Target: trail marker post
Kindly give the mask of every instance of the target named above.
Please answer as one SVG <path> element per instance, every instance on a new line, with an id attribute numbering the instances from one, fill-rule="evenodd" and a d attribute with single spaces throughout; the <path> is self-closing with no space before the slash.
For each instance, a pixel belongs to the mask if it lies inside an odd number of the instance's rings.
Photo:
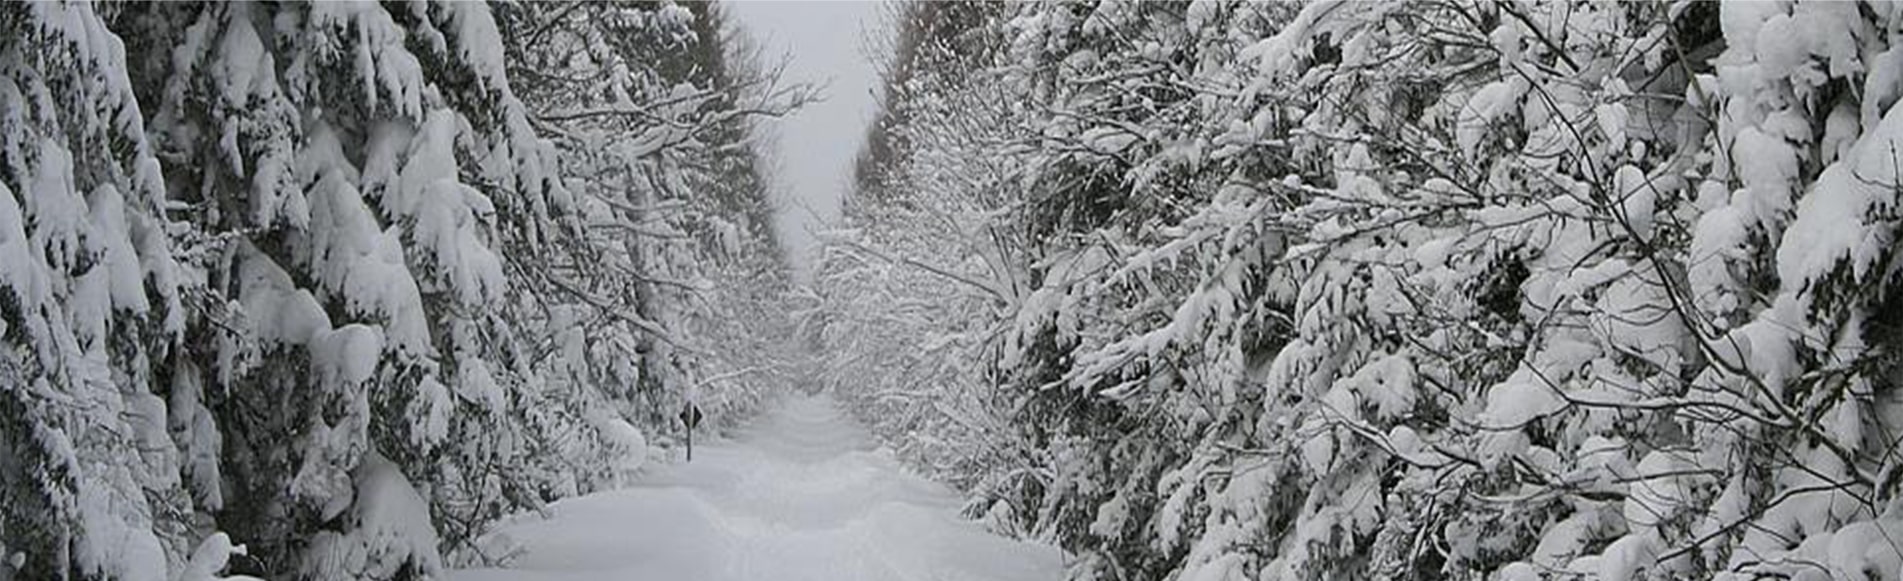
<path id="1" fill-rule="evenodd" d="M 696 405 L 691 402 L 687 402 L 684 407 L 679 416 L 679 417 L 686 429 L 687 459 L 690 463 L 692 459 L 693 443 L 692 437 L 694 429 L 702 419 L 702 414 Z"/>

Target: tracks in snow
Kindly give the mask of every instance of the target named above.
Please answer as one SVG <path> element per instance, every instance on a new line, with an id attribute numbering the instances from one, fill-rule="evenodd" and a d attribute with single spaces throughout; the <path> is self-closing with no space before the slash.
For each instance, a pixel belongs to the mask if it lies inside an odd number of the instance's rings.
<path id="1" fill-rule="evenodd" d="M 499 531 L 522 543 L 526 550 L 505 569 L 456 571 L 449 576 L 454 581 L 1045 581 L 1063 578 L 1059 551 L 993 536 L 955 515 L 959 498 L 944 487 L 909 475 L 828 397 L 794 395 L 786 399 L 733 440 L 715 442 L 696 450 L 694 462 L 665 467 L 635 486 L 554 503 L 551 518 L 518 520 Z"/>

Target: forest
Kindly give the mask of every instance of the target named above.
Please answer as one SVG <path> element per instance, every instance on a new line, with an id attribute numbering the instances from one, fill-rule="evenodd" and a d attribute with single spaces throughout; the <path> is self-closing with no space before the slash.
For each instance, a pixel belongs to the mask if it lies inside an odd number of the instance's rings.
<path id="1" fill-rule="evenodd" d="M 891 2 L 865 50 L 880 68 L 879 106 L 843 184 L 844 218 L 823 233 L 816 262 L 796 267 L 773 229 L 776 161 L 764 125 L 824 96 L 737 28 L 726 4 L 693 2 L 416 2 L 371 3 L 19 2 L 0 7 L 0 580 L 433 579 L 507 562 L 490 532 L 510 519 L 636 483 L 681 462 L 683 405 L 702 409 L 716 434 L 787 408 L 788 393 L 828 393 L 902 466 L 959 494 L 960 516 L 999 536 L 1059 548 L 1070 581 L 1903 579 L 1903 208 L 1903 4 L 1880 1 L 1294 0 Z"/>
<path id="2" fill-rule="evenodd" d="M 883 108 L 856 166 L 852 194 L 801 322 L 824 346 L 826 380 L 912 463 L 970 494 L 965 512 L 1003 533 L 1056 543 L 1071 555 L 1070 580 L 1415 579 L 1903 579 L 1903 358 L 1898 151 L 1903 142 L 1903 13 L 1890 2 L 1251 1 L 906 3 L 888 43 Z"/>
<path id="3" fill-rule="evenodd" d="M 0 579 L 202 580 L 227 571 L 275 579 L 421 579 L 438 577 L 447 565 L 488 559 L 473 539 L 499 517 L 631 480 L 656 446 L 679 438 L 673 415 L 690 399 L 716 419 L 745 417 L 785 372 L 787 319 L 768 307 L 790 281 L 768 229 L 769 153 L 751 146 L 756 124 L 813 98 L 734 34 L 721 5 L 702 3 L 315 3 L 23 2 L 0 6 L 0 456 Z"/>

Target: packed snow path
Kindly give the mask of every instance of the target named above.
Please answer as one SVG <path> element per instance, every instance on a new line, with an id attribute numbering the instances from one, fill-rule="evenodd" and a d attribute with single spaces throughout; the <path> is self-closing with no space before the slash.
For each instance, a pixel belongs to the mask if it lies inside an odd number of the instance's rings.
<path id="1" fill-rule="evenodd" d="M 1045 581 L 1062 578 L 1060 553 L 1048 547 L 1015 542 L 988 533 L 955 515 L 959 500 L 949 489 L 903 472 L 887 451 L 876 448 L 868 434 L 825 396 L 791 396 L 734 439 L 696 447 L 693 462 L 665 467 L 633 487 L 557 502 L 548 519 L 530 518 L 508 525 L 501 532 L 522 543 L 525 550 L 504 569 L 458 571 L 450 581 L 724 581 L 757 580 L 790 581 Z"/>

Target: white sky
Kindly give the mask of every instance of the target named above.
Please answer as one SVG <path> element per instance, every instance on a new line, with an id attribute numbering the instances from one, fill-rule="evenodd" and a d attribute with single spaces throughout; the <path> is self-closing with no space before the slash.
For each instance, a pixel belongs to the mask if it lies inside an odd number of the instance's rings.
<path id="1" fill-rule="evenodd" d="M 876 30 L 882 5 L 876 0 L 732 0 L 727 5 L 752 37 L 763 45 L 769 60 L 784 54 L 790 58 L 786 81 L 825 85 L 824 100 L 772 124 L 778 135 L 777 153 L 780 207 L 775 228 L 790 251 L 797 274 L 803 280 L 814 251 L 814 231 L 834 222 L 839 215 L 839 200 L 849 187 L 850 167 L 862 140 L 863 131 L 876 108 L 875 91 L 877 77 L 873 63 L 865 55 L 863 38 Z"/>

